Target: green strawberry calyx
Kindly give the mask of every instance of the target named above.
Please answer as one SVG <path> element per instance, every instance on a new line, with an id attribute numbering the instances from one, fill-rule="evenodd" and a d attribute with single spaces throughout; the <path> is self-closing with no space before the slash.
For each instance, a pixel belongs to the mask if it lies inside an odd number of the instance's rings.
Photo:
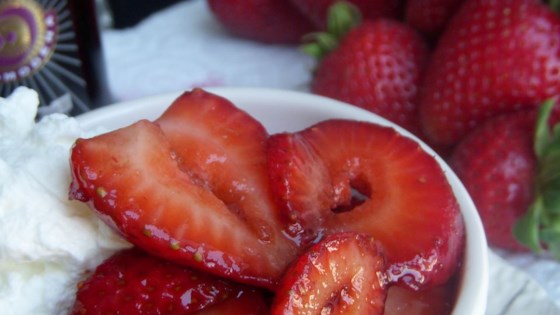
<path id="1" fill-rule="evenodd" d="M 534 150 L 538 161 L 537 174 L 535 185 L 535 200 L 526 213 L 516 224 L 514 228 L 514 234 L 519 241 L 538 254 L 547 249 L 560 261 L 560 123 L 550 128 L 548 122 L 553 108 L 556 102 L 554 99 L 549 99 L 542 104 L 538 112 L 534 140 Z"/>
<path id="2" fill-rule="evenodd" d="M 548 2 L 551 9 L 556 12 L 560 12 L 560 0 L 549 0 Z"/>
<path id="3" fill-rule="evenodd" d="M 321 59 L 330 52 L 337 48 L 340 41 L 346 34 L 350 30 L 361 23 L 361 14 L 358 8 L 352 4 L 346 1 L 337 1 L 329 7 L 327 15 L 327 30 L 323 32 L 316 32 L 308 34 L 303 39 L 304 43 L 302 47 L 303 52 L 319 60 Z"/>

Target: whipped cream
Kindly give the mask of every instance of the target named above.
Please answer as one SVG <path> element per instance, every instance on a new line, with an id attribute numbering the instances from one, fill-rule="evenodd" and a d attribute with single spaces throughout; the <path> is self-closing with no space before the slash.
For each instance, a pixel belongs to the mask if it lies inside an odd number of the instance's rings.
<path id="1" fill-rule="evenodd" d="M 87 272 L 92 270 L 111 254 L 131 245 L 99 220 L 97 216 L 81 202 L 68 200 L 68 190 L 71 179 L 69 163 L 69 155 L 72 144 L 79 137 L 90 137 L 94 133 L 83 131 L 77 120 L 62 114 L 52 114 L 35 123 L 39 102 L 37 92 L 21 86 L 7 98 L 0 98 L 0 309 L 4 315 L 53 314 L 66 314 L 73 303 L 77 283 Z"/>

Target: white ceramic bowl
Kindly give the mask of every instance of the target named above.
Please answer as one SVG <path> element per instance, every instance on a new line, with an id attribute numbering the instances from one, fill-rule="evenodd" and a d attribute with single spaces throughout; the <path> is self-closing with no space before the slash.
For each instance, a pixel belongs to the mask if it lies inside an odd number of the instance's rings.
<path id="1" fill-rule="evenodd" d="M 487 243 L 481 222 L 473 203 L 464 187 L 448 166 L 436 153 L 423 143 L 405 130 L 372 113 L 341 102 L 307 93 L 281 90 L 244 88 L 207 88 L 208 91 L 224 96 L 262 122 L 270 133 L 285 131 L 296 131 L 307 127 L 314 123 L 331 118 L 344 118 L 369 121 L 385 125 L 392 126 L 404 134 L 420 142 L 427 151 L 433 154 L 440 163 L 448 178 L 459 202 L 466 226 L 466 251 L 463 272 L 456 303 L 452 315 L 481 315 L 485 313 L 488 290 L 489 272 Z M 143 118 L 155 119 L 163 112 L 180 93 L 173 93 L 160 96 L 125 102 L 101 108 L 77 117 L 84 128 L 89 129 L 101 127 L 109 130 L 123 127 Z"/>

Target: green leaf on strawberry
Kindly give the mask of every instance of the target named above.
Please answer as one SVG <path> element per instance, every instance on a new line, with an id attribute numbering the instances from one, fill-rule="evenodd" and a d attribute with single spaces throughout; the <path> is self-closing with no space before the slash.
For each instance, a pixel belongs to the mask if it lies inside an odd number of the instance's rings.
<path id="1" fill-rule="evenodd" d="M 328 13 L 327 26 L 327 30 L 333 34 L 338 38 L 343 37 L 350 28 L 361 23 L 362 17 L 359 9 L 352 4 L 348 2 L 342 1 L 338 1 L 332 5 L 329 9 Z"/>
<path id="2" fill-rule="evenodd" d="M 535 134 L 535 139 L 534 143 L 536 156 L 540 158 L 544 156 L 546 152 L 553 148 L 547 148 L 549 144 L 552 140 L 550 137 L 550 131 L 547 123 L 550 116 L 551 111 L 555 103 L 551 98 L 543 103 L 539 109 Z"/>
<path id="3" fill-rule="evenodd" d="M 536 181 L 536 197 L 528 212 L 519 220 L 514 228 L 514 233 L 519 241 L 534 251 L 539 253 L 547 249 L 560 260 L 560 193 L 560 139 L 560 123 L 551 128 L 548 123 L 553 108 L 556 102 L 551 98 L 542 104 L 538 112 L 534 141 L 534 149 L 538 162 L 538 171 Z"/>
<path id="4" fill-rule="evenodd" d="M 543 211 L 542 200 L 541 198 L 537 198 L 524 216 L 518 220 L 513 230 L 515 235 L 519 242 L 525 245 L 535 252 L 541 252 L 541 249 L 539 233 L 539 228 L 540 216 Z"/>
<path id="5" fill-rule="evenodd" d="M 339 42 L 346 34 L 352 28 L 360 24 L 362 20 L 360 12 L 353 4 L 343 1 L 338 1 L 330 6 L 328 11 L 327 26 L 327 30 L 324 32 L 315 32 L 306 36 L 307 43 L 302 46 L 303 52 L 317 59 L 321 59 L 330 52 L 337 48 Z"/>
<path id="6" fill-rule="evenodd" d="M 558 0 L 551 0 L 547 2 L 553 11 L 554 10 L 556 12 L 560 12 L 560 1 Z"/>
<path id="7" fill-rule="evenodd" d="M 429 54 L 427 44 L 420 34 L 411 27 L 396 19 L 382 18 L 370 19 L 360 18 L 359 6 L 354 6 L 348 2 L 340 1 L 329 7 L 328 28 L 325 32 L 309 34 L 304 40 L 303 51 L 317 60 L 309 88 L 312 93 L 342 101 L 375 113 L 395 123 L 417 135 L 421 135 L 419 121 L 417 117 L 417 96 Z"/>

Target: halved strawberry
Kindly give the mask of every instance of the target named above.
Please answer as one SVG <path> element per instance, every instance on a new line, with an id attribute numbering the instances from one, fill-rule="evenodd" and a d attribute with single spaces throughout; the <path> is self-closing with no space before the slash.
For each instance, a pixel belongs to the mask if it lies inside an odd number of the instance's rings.
<path id="1" fill-rule="evenodd" d="M 248 288 L 190 269 L 150 255 L 136 248 L 132 248 L 118 252 L 97 267 L 94 273 L 78 285 L 78 289 L 72 312 L 75 315 L 87 314 L 91 315 L 100 314 L 181 314 L 191 313 L 235 297 Z"/>
<path id="2" fill-rule="evenodd" d="M 213 93 L 209 93 L 201 89 L 195 89 L 191 92 L 186 92 L 174 101 L 171 105 L 156 121 L 164 133 L 177 157 L 180 168 L 185 172 L 200 186 L 209 190 L 219 199 L 248 226 L 261 242 L 277 246 L 279 251 L 286 252 L 293 250 L 294 245 L 282 236 L 282 228 L 278 221 L 278 209 L 273 199 L 267 176 L 266 143 L 269 135 L 261 123 L 226 99 Z M 289 263 L 290 254 L 285 257 L 276 257 L 285 264 Z"/>
<path id="3" fill-rule="evenodd" d="M 319 243 L 309 248 L 287 271 L 280 285 L 273 302 L 271 315 L 292 314 L 365 314 L 370 315 L 383 314 L 385 300 L 387 293 L 387 285 L 386 264 L 382 246 L 369 235 L 352 233 L 341 233 L 328 236 Z"/>
<path id="4" fill-rule="evenodd" d="M 243 208 L 232 207 L 215 195 L 204 179 L 205 173 L 191 172 L 180 167 L 181 156 L 177 154 L 164 134 L 156 124 L 143 120 L 127 127 L 89 139 L 77 139 L 71 154 L 73 180 L 69 197 L 86 202 L 108 222 L 117 228 L 129 241 L 147 251 L 170 260 L 243 282 L 273 288 L 285 268 L 296 254 L 293 248 L 295 244 L 276 232 L 277 228 L 270 209 L 263 206 L 262 215 L 258 216 Z M 225 157 L 230 158 L 231 168 L 243 168 L 241 162 L 221 151 L 209 156 L 217 160 L 207 160 L 209 165 Z M 216 124 L 205 124 L 206 128 L 191 129 L 194 134 L 209 135 Z M 245 119 L 241 119 L 235 124 L 228 124 L 225 119 L 222 124 L 234 129 L 243 129 L 245 124 L 251 124 Z M 256 152 L 249 146 L 244 146 L 246 159 L 263 152 Z M 198 151 L 205 152 L 205 142 L 198 142 Z M 240 187 L 251 184 L 240 181 L 231 183 Z M 205 113 L 204 104 L 199 104 L 198 110 Z M 201 136 L 204 141 L 210 136 Z M 189 128 L 186 121 L 183 128 Z"/>
<path id="5" fill-rule="evenodd" d="M 270 180 L 278 202 L 282 207 L 292 236 L 308 243 L 323 235 L 344 231 L 353 231 L 371 234 L 384 245 L 390 266 L 392 280 L 415 289 L 425 288 L 446 282 L 460 265 L 464 241 L 464 227 L 459 207 L 444 173 L 434 157 L 424 151 L 417 142 L 403 136 L 392 128 L 370 123 L 345 120 L 327 120 L 298 132 L 273 135 L 269 141 L 268 151 Z"/>

